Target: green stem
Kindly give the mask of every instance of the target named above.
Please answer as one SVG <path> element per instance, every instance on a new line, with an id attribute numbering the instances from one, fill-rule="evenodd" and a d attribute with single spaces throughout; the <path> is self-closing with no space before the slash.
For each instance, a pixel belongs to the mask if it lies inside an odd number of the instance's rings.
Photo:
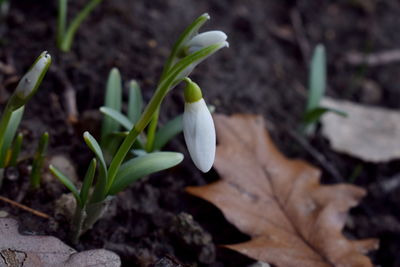
<path id="1" fill-rule="evenodd" d="M 92 227 L 103 215 L 107 210 L 113 198 L 114 197 L 108 196 L 101 201 L 94 203 L 90 203 L 85 206 L 85 218 L 84 218 L 82 226 L 81 225 L 80 235 L 84 233 L 88 230 L 92 228 Z"/>
<path id="2" fill-rule="evenodd" d="M 60 50 L 61 49 L 63 40 L 64 38 L 66 26 L 66 20 L 67 14 L 68 0 L 59 0 L 58 3 L 58 9 L 57 28 L 57 46 Z"/>
<path id="3" fill-rule="evenodd" d="M 90 200 L 90 203 L 94 203 L 102 201 L 106 196 L 107 194 L 107 178 L 106 180 L 107 174 L 100 170 L 100 172 L 97 183 L 96 183 L 93 191 L 92 196 Z"/>
<path id="4" fill-rule="evenodd" d="M 169 72 L 174 66 L 179 59 L 182 48 L 186 42 L 196 34 L 200 28 L 209 18 L 209 14 L 204 14 L 199 17 L 186 28 L 177 41 L 174 46 L 164 66 L 160 79 L 159 86 L 163 82 L 168 75 Z M 148 130 L 146 147 L 146 151 L 149 152 L 153 151 L 155 134 L 158 124 L 160 108 L 158 108 L 152 120 Z"/>
<path id="5" fill-rule="evenodd" d="M 0 152 L 2 148 L 3 147 L 5 134 L 13 111 L 11 107 L 8 104 L 5 108 L 3 115 L 0 122 Z M 5 162 L 0 162 L 0 168 L 4 167 Z"/>
<path id="6" fill-rule="evenodd" d="M 108 192 L 115 179 L 117 172 L 125 157 L 126 156 L 138 135 L 143 131 L 153 117 L 154 113 L 158 108 L 162 101 L 169 88 L 166 86 L 162 88 L 160 86 L 156 91 L 136 125 L 133 128 L 123 142 L 116 153 L 112 161 L 108 170 L 108 181 L 107 192 Z"/>
<path id="7" fill-rule="evenodd" d="M 72 220 L 72 224 L 71 227 L 72 227 L 71 231 L 71 235 L 70 237 L 72 244 L 76 245 L 82 232 L 83 223 L 86 217 L 85 207 L 81 208 L 77 203 L 74 216 Z"/>
<path id="8" fill-rule="evenodd" d="M 41 177 L 41 172 L 45 158 L 47 150 L 49 138 L 49 136 L 47 132 L 45 132 L 42 136 L 39 143 L 38 147 L 33 160 L 31 175 L 30 179 L 31 185 L 32 188 L 36 189 L 40 187 Z"/>
<path id="9" fill-rule="evenodd" d="M 18 159 L 21 149 L 23 141 L 23 137 L 24 137 L 22 133 L 19 133 L 16 138 L 13 145 L 11 156 L 9 162 L 8 166 L 16 166 L 18 161 Z"/>
<path id="10" fill-rule="evenodd" d="M 145 148 L 147 152 L 151 152 L 153 151 L 155 135 L 158 123 L 159 114 L 160 110 L 160 107 L 158 107 L 156 111 L 155 111 L 152 119 L 148 127 L 147 137 L 147 141 L 146 146 Z"/>

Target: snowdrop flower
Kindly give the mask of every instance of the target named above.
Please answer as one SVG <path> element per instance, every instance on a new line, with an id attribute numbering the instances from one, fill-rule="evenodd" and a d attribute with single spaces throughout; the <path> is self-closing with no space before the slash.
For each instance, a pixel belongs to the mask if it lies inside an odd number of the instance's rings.
<path id="1" fill-rule="evenodd" d="M 204 172 L 208 172 L 211 168 L 214 162 L 216 144 L 215 129 L 212 117 L 202 96 L 201 90 L 196 83 L 192 82 L 189 78 L 185 78 L 186 86 L 184 93 L 185 103 L 185 108 L 183 116 L 183 130 L 185 141 L 192 159 L 197 168 Z"/>
<path id="2" fill-rule="evenodd" d="M 193 53 L 205 47 L 219 43 L 223 43 L 227 48 L 229 45 L 227 41 L 226 43 L 227 36 L 224 32 L 220 31 L 208 31 L 196 35 L 190 40 L 187 43 L 187 50 L 189 54 Z"/>

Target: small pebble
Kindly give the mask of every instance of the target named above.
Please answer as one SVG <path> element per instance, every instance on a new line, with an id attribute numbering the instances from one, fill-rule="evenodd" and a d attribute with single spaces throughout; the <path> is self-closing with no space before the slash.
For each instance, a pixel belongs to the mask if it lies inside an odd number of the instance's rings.
<path id="1" fill-rule="evenodd" d="M 7 211 L 1 210 L 0 211 L 0 218 L 5 218 L 9 216 L 9 213 Z"/>

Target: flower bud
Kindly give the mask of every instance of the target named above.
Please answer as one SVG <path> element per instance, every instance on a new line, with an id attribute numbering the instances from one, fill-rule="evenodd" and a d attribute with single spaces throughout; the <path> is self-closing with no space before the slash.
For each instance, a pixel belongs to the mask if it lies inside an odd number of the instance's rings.
<path id="1" fill-rule="evenodd" d="M 215 44 L 220 43 L 224 43 L 225 45 L 223 46 L 229 46 L 228 42 L 226 42 L 227 38 L 227 36 L 224 32 L 220 31 L 208 31 L 196 35 L 190 40 L 187 43 L 187 50 L 189 54 L 193 53 L 205 47 Z"/>
<path id="2" fill-rule="evenodd" d="M 184 92 L 185 104 L 185 108 L 183 116 L 183 130 L 185 141 L 192 159 L 197 168 L 204 172 L 208 172 L 211 168 L 214 162 L 215 156 L 216 140 L 215 133 L 215 129 L 212 117 L 206 104 L 202 96 L 201 90 L 196 83 L 192 82 L 189 78 L 184 78 L 187 85 Z"/>
<path id="3" fill-rule="evenodd" d="M 16 88 L 14 93 L 11 97 L 9 102 L 14 110 L 26 104 L 30 99 L 36 92 L 48 69 L 51 63 L 51 56 L 47 52 L 43 52 L 37 59 L 25 75 L 21 79 Z"/>

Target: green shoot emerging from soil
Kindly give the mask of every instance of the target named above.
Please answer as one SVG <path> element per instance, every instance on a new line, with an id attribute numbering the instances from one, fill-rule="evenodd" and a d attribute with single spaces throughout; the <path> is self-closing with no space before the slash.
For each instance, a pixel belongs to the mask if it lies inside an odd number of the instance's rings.
<path id="1" fill-rule="evenodd" d="M 325 47 L 321 44 L 318 44 L 315 49 L 311 61 L 309 75 L 309 85 L 308 98 L 305 112 L 304 113 L 302 121 L 301 130 L 304 134 L 308 135 L 312 135 L 315 130 L 315 125 L 323 115 L 327 112 L 333 112 L 339 114 L 337 115 L 346 116 L 346 114 L 340 111 L 334 109 L 320 106 L 320 103 L 325 93 L 326 86 L 327 68 Z"/>
<path id="2" fill-rule="evenodd" d="M 175 119 L 157 131 L 158 116 L 161 104 L 167 93 L 184 80 L 187 87 L 201 89 L 187 77 L 198 64 L 222 48 L 227 47 L 226 36 L 222 31 L 197 32 L 209 18 L 208 14 L 204 14 L 187 27 L 173 47 L 155 91 L 147 106 L 142 110 L 143 102 L 140 89 L 134 80 L 130 84 L 128 116 L 121 113 L 121 78 L 119 73 L 115 68 L 111 71 L 107 85 L 105 104 L 100 110 L 108 116 L 103 120 L 101 146 L 90 133 L 84 132 L 84 140 L 95 156 L 88 168 L 81 190 L 77 189 L 71 180 L 54 167 L 50 166 L 52 172 L 72 193 L 76 199 L 77 204 L 72 229 L 72 241 L 77 242 L 80 235 L 92 227 L 106 210 L 111 198 L 137 180 L 152 173 L 172 167 L 180 163 L 183 159 L 183 154 L 174 152 L 156 152 L 176 133 L 186 129 L 199 138 L 185 138 L 191 155 L 196 165 L 203 171 L 210 169 L 214 159 L 215 149 L 215 132 L 211 117 L 202 97 L 193 103 L 186 101 L 187 96 L 185 94 L 185 111 L 187 126 L 182 118 Z M 96 165 L 98 165 L 98 174 L 96 178 L 93 191 L 89 190 L 94 180 Z M 119 133 L 121 124 L 128 132 Z M 204 144 L 208 148 L 204 154 L 201 149 Z M 147 126 L 147 139 L 142 135 Z M 143 153 L 138 153 L 136 148 L 142 149 Z M 203 124 L 203 118 L 209 121 Z M 210 141 L 209 145 L 201 143 Z"/>
<path id="3" fill-rule="evenodd" d="M 71 22 L 69 26 L 67 26 L 67 18 L 68 0 L 58 0 L 58 8 L 57 31 L 57 45 L 60 50 L 64 52 L 69 52 L 71 48 L 75 35 L 80 25 L 95 8 L 99 4 L 103 1 L 101 0 L 90 0 L 83 8 L 74 18 Z"/>
<path id="4" fill-rule="evenodd" d="M 31 187 L 35 189 L 39 188 L 40 184 L 41 171 L 42 169 L 46 154 L 48 145 L 49 135 L 46 131 L 41 137 L 39 144 L 33 159 L 31 175 L 30 179 L 31 183 Z"/>
<path id="5" fill-rule="evenodd" d="M 21 147 L 23 138 L 22 134 L 15 136 L 23 115 L 25 106 L 38 89 L 51 63 L 51 57 L 47 52 L 43 52 L 37 59 L 25 75 L 21 79 L 14 92 L 9 99 L 3 111 L 0 121 L 0 186 L 3 178 L 4 169 L 9 166 L 13 166 L 16 164 Z"/>

